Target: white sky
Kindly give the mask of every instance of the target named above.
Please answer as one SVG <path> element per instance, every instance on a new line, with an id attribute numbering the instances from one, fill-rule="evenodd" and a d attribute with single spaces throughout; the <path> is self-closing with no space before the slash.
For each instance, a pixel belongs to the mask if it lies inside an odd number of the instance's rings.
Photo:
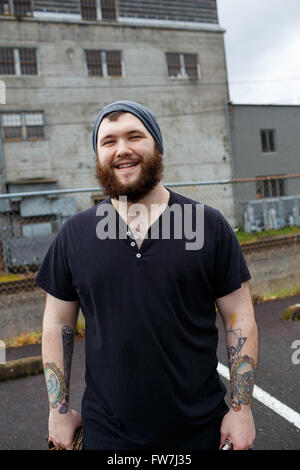
<path id="1" fill-rule="evenodd" d="M 219 23 L 226 31 L 224 36 L 230 94 L 230 99 L 235 103 L 278 104 L 300 104 L 300 0 L 217 0 Z"/>

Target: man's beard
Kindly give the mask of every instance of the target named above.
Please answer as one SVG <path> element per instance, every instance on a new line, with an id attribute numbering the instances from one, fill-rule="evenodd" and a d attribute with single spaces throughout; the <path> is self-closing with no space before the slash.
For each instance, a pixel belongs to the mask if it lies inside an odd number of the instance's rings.
<path id="1" fill-rule="evenodd" d="M 106 196 L 116 199 L 120 196 L 127 196 L 128 202 L 136 203 L 149 193 L 162 179 L 163 171 L 162 155 L 159 151 L 155 149 L 153 156 L 147 159 L 147 163 L 142 157 L 138 160 L 141 167 L 140 175 L 137 181 L 133 184 L 125 184 L 121 183 L 115 173 L 115 169 L 110 166 L 101 166 L 97 156 L 96 162 L 97 160 L 96 176 L 102 187 Z M 128 157 L 125 161 L 131 161 Z M 137 161 L 135 157 L 134 161 Z"/>

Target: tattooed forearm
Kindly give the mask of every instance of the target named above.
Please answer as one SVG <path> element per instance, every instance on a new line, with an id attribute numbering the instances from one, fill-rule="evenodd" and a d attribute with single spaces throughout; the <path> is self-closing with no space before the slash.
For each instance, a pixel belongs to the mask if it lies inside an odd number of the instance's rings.
<path id="1" fill-rule="evenodd" d="M 44 366 L 45 376 L 49 399 L 50 408 L 59 408 L 59 413 L 63 414 L 67 413 L 69 404 L 69 391 L 71 367 L 75 332 L 70 326 L 64 326 L 62 329 L 63 354 L 64 372 L 63 374 L 54 362 L 47 362 Z"/>
<path id="2" fill-rule="evenodd" d="M 239 329 L 232 329 L 227 331 L 227 345 L 228 359 L 230 371 L 230 391 L 231 405 L 234 411 L 238 411 L 241 409 L 241 405 L 250 405 L 251 403 L 256 372 L 255 367 L 255 363 L 253 359 L 247 355 L 243 355 L 241 354 L 243 347 L 247 341 L 247 337 L 243 337 Z"/>

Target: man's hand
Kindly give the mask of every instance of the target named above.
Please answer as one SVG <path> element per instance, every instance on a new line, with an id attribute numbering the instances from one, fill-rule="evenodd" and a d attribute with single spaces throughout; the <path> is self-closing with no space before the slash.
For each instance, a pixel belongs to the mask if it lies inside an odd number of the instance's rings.
<path id="1" fill-rule="evenodd" d="M 82 423 L 82 421 L 78 413 L 74 410 L 70 409 L 66 414 L 59 414 L 56 410 L 54 411 L 51 410 L 49 416 L 49 439 L 53 442 L 56 447 L 67 450 L 72 450 L 72 443 L 76 429 L 80 427 Z"/>
<path id="2" fill-rule="evenodd" d="M 221 428 L 221 434 L 220 449 L 225 443 L 225 439 L 228 439 L 233 445 L 233 450 L 248 450 L 252 445 L 254 441 L 255 437 L 255 427 L 253 417 L 250 408 L 242 407 L 242 409 L 237 412 L 232 409 L 225 415 L 222 421 Z"/>

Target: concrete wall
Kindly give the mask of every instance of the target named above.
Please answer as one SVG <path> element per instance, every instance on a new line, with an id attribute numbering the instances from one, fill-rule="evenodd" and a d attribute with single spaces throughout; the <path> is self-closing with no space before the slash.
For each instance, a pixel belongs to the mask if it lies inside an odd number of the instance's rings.
<path id="1" fill-rule="evenodd" d="M 164 28 L 102 25 L 91 25 L 80 23 L 46 22 L 27 18 L 18 22 L 1 17 L 0 46 L 38 47 L 39 76 L 0 76 L 7 84 L 7 105 L 0 105 L 0 111 L 44 110 L 46 123 L 46 137 L 45 141 L 7 143 L 3 144 L 8 181 L 31 177 L 58 178 L 61 188 L 84 187 L 97 184 L 94 175 L 94 158 L 91 143 L 92 125 L 99 110 L 108 103 L 118 99 L 130 99 L 142 102 L 153 110 L 160 122 L 165 140 L 165 179 L 174 181 L 214 179 L 230 177 L 230 167 L 227 147 L 224 102 L 227 98 L 227 87 L 222 33 Z M 124 76 L 120 78 L 93 78 L 87 76 L 84 48 L 97 49 L 121 49 L 123 53 Z M 166 51 L 198 53 L 201 73 L 199 80 L 177 79 L 168 79 L 165 55 Z"/>

